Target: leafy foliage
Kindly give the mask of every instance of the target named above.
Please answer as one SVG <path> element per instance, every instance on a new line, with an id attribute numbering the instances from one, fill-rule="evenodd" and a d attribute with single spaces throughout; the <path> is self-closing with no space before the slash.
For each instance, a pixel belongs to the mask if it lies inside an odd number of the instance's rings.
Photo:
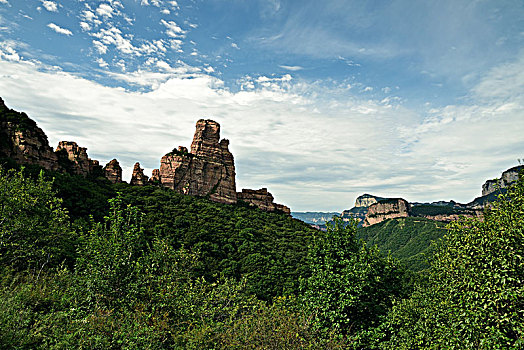
<path id="1" fill-rule="evenodd" d="M 62 207 L 62 200 L 56 197 L 50 182 L 46 181 L 42 172 L 35 181 L 25 176 L 22 170 L 17 171 L 11 170 L 6 172 L 0 167 L 0 262 L 2 266 L 10 266 L 18 270 L 22 270 L 30 268 L 37 271 L 46 265 L 55 266 L 65 259 L 69 258 L 74 254 L 73 237 L 66 212 Z"/>
<path id="2" fill-rule="evenodd" d="M 407 217 L 407 218 L 390 219 L 371 226 L 357 228 L 356 237 L 362 239 L 370 246 L 376 245 L 383 254 L 390 252 L 392 256 L 398 259 L 406 266 L 413 271 L 420 271 L 428 267 L 428 261 L 433 254 L 434 246 L 432 243 L 438 241 L 446 232 L 444 223 L 428 219 Z"/>
<path id="3" fill-rule="evenodd" d="M 429 272 L 428 283 L 421 285 L 412 297 L 396 305 L 389 316 L 386 328 L 390 338 L 382 344 L 384 348 L 410 349 L 414 348 L 479 349 L 521 349 L 524 345 L 524 184 L 521 179 L 517 185 L 513 186 L 485 214 L 484 220 L 466 219 L 449 225 L 450 230 L 443 240 L 434 257 Z"/>
<path id="4" fill-rule="evenodd" d="M 355 239 L 356 221 L 351 225 L 346 225 L 339 219 L 335 218 L 334 223 L 329 225 L 326 232 L 319 231 L 315 237 L 308 256 L 308 263 L 312 269 L 312 273 L 310 277 L 302 281 L 303 302 L 309 313 L 315 315 L 315 320 L 321 329 L 327 331 L 332 327 L 338 331 L 349 336 L 357 346 L 366 341 L 360 338 L 365 332 L 378 325 L 382 317 L 386 314 L 394 299 L 403 295 L 402 284 L 403 270 L 398 266 L 397 262 L 389 257 L 383 258 L 376 247 L 369 248 L 362 242 Z"/>

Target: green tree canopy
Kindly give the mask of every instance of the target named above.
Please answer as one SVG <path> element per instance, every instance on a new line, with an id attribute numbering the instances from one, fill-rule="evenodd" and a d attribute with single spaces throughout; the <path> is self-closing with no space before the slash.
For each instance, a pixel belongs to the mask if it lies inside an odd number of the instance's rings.
<path id="1" fill-rule="evenodd" d="M 383 343 L 383 348 L 411 349 L 416 348 L 461 349 L 520 349 L 524 347 L 524 183 L 522 179 L 485 212 L 483 220 L 467 219 L 449 224 L 450 231 L 444 238 L 436 252 L 429 271 L 429 281 L 418 289 L 412 297 L 395 306 L 388 319 L 387 328 L 390 338 L 388 342 Z"/>

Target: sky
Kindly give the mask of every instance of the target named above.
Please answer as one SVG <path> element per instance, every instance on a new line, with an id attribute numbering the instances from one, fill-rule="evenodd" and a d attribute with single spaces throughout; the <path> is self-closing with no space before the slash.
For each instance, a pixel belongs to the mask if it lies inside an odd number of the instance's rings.
<path id="1" fill-rule="evenodd" d="M 352 207 L 356 197 L 364 193 L 423 202 L 451 199 L 467 203 L 481 194 L 481 185 L 524 158 L 524 2 L 520 0 L 451 0 L 429 1 L 403 0 L 176 0 L 0 0 L 0 94 L 8 107 L 28 113 L 46 133 L 53 148 L 62 140 L 71 140 L 88 149 L 88 155 L 104 164 L 116 157 L 124 168 L 124 179 L 129 181 L 134 163 L 139 161 L 148 176 L 159 164 L 161 156 L 180 145 L 189 147 L 197 120 L 208 117 L 221 123 L 221 137 L 229 139 L 236 166 L 238 189 L 267 187 L 278 202 L 288 205 L 294 211 L 341 211 Z"/>

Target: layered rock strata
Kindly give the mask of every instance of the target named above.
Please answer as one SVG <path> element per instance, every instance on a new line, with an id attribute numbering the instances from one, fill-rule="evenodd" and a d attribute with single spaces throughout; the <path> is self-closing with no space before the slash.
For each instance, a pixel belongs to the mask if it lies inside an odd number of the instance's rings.
<path id="1" fill-rule="evenodd" d="M 376 224 L 381 222 L 387 219 L 395 218 L 406 217 L 410 216 L 410 207 L 409 203 L 405 200 L 401 198 L 392 198 L 379 201 L 369 207 L 363 225 L 364 227 Z"/>
<path id="2" fill-rule="evenodd" d="M 70 169 L 67 169 L 70 173 L 78 175 L 86 176 L 94 172 L 95 168 L 99 168 L 99 161 L 90 159 L 87 154 L 87 148 L 83 147 L 79 147 L 76 142 L 68 141 L 60 141 L 55 151 L 59 156 L 59 158 L 66 159 L 71 163 L 69 164 L 62 164 L 62 166 Z"/>
<path id="3" fill-rule="evenodd" d="M 8 108 L 0 97 L 0 157 L 9 158 L 20 164 L 36 165 L 48 170 L 64 172 L 86 176 L 100 169 L 98 161 L 90 159 L 87 155 L 86 148 L 80 147 L 74 142 L 64 141 L 60 141 L 55 151 L 50 146 L 47 137 L 41 128 L 31 119 L 24 113 L 20 113 Z"/>
<path id="4" fill-rule="evenodd" d="M 284 205 L 274 203 L 274 198 L 272 194 L 268 192 L 267 188 L 263 188 L 258 190 L 246 189 L 242 189 L 242 192 L 237 192 L 237 199 L 248 203 L 253 206 L 255 206 L 262 210 L 269 211 L 269 212 L 276 211 L 281 211 L 289 215 L 291 214 L 290 208 Z"/>
<path id="5" fill-rule="evenodd" d="M 184 194 L 207 197 L 214 201 L 229 204 L 236 203 L 237 199 L 236 195 L 235 172 L 234 158 L 228 148 L 230 142 L 225 139 L 220 140 L 220 126 L 216 121 L 200 119 L 196 125 L 196 130 L 191 147 L 191 153 L 186 148 L 181 146 L 162 157 L 159 171 L 160 181 L 163 186 Z"/>
<path id="6" fill-rule="evenodd" d="M 122 181 L 122 169 L 117 159 L 112 159 L 104 168 L 104 174 L 107 179 L 114 184 L 123 182 Z"/>
<path id="7" fill-rule="evenodd" d="M 20 164 L 38 165 L 46 169 L 56 171 L 61 170 L 57 156 L 49 145 L 48 139 L 42 129 L 37 126 L 35 122 L 28 117 L 25 113 L 20 113 L 8 108 L 0 97 L 0 157 L 5 158 L 9 158 Z"/>
<path id="8" fill-rule="evenodd" d="M 523 164 L 509 169 L 503 172 L 500 179 L 487 180 L 482 187 L 482 196 L 485 196 L 497 191 L 498 189 L 502 189 L 508 187 L 519 179 L 519 174 L 524 168 Z"/>
<path id="9" fill-rule="evenodd" d="M 140 163 L 136 162 L 133 170 L 132 177 L 130 183 L 131 185 L 142 186 L 148 184 L 148 180 L 149 180 L 148 176 L 145 175 L 142 168 L 140 167 Z"/>

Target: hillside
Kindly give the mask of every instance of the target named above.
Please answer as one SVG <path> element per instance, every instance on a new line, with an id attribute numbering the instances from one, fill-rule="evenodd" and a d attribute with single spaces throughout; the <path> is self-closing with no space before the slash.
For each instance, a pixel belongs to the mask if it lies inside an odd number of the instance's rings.
<path id="1" fill-rule="evenodd" d="M 357 237 L 364 240 L 368 245 L 376 245 L 383 254 L 390 252 L 393 257 L 397 258 L 413 271 L 419 271 L 428 267 L 427 259 L 430 258 L 433 252 L 432 243 L 441 238 L 446 232 L 444 223 L 428 219 L 413 217 L 408 217 L 404 218 L 390 219 L 374 225 L 357 229 Z"/>

